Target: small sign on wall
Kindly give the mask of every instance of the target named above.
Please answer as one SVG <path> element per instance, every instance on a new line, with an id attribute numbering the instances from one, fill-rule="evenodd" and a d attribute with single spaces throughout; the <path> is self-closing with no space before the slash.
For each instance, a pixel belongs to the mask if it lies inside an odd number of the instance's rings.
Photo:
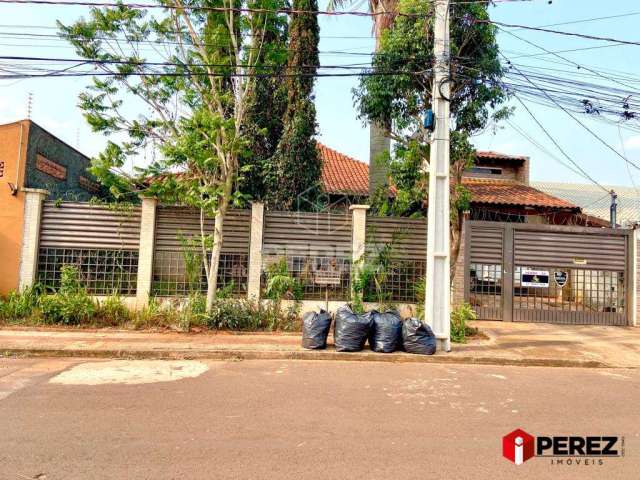
<path id="1" fill-rule="evenodd" d="M 521 286 L 525 287 L 540 288 L 549 288 L 549 271 L 535 270 L 523 270 L 521 276 Z"/>
<path id="2" fill-rule="evenodd" d="M 562 288 L 566 285 L 568 278 L 568 272 L 566 271 L 555 271 L 554 274 L 554 280 L 557 286 L 561 288 Z"/>

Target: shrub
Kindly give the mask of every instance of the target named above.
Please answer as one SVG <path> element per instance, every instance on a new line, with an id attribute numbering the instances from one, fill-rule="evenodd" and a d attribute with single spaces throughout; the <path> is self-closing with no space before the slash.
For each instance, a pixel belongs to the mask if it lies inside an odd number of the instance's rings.
<path id="1" fill-rule="evenodd" d="M 192 327 L 206 325 L 207 323 L 207 319 L 205 314 L 206 310 L 206 297 L 200 293 L 191 293 L 185 302 L 182 306 L 179 312 L 179 327 L 184 331 L 189 331 Z"/>
<path id="2" fill-rule="evenodd" d="M 270 265 L 266 269 L 266 283 L 265 298 L 274 300 L 278 303 L 284 299 L 292 299 L 298 301 L 302 299 L 303 295 L 303 289 L 302 284 L 289 274 L 286 258 L 283 257 L 276 262 Z"/>
<path id="3" fill-rule="evenodd" d="M 115 294 L 110 296 L 98 303 L 95 315 L 101 324 L 110 325 L 121 325 L 129 321 L 132 315 L 130 311 L 124 303 L 122 298 L 119 295 Z"/>
<path id="4" fill-rule="evenodd" d="M 68 325 L 76 325 L 87 322 L 92 319 L 96 311 L 96 307 L 93 301 L 82 287 L 79 280 L 79 275 L 77 267 L 70 265 L 65 265 L 61 267 L 61 286 L 57 293 L 39 297 L 38 305 L 44 322 L 52 324 L 62 323 Z"/>
<path id="5" fill-rule="evenodd" d="M 456 308 L 452 309 L 451 314 L 451 341 L 455 343 L 466 343 L 466 339 L 467 335 L 475 333 L 475 330 L 470 328 L 467 324 L 468 321 L 475 320 L 477 318 L 476 314 L 470 305 L 466 303 Z"/>
<path id="6" fill-rule="evenodd" d="M 245 299 L 219 299 L 214 302 L 211 312 L 206 316 L 208 327 L 214 329 L 242 331 L 249 331 L 266 330 L 270 331 L 279 330 L 290 331 L 299 327 L 299 305 L 295 304 L 287 308 L 285 312 L 279 310 L 275 303 L 264 305 L 260 303 L 255 303 Z"/>
<path id="7" fill-rule="evenodd" d="M 33 315 L 38 305 L 38 300 L 43 291 L 43 287 L 39 285 L 26 288 L 21 292 L 11 292 L 4 301 L 0 300 L 0 319 L 7 320 L 15 320 L 28 318 Z"/>
<path id="8" fill-rule="evenodd" d="M 219 299 L 214 302 L 211 310 L 207 316 L 207 324 L 209 328 L 218 329 L 241 330 L 257 330 L 266 328 L 265 316 L 263 313 L 263 308 L 254 303 L 244 299 Z"/>
<path id="9" fill-rule="evenodd" d="M 146 306 L 142 310 L 137 311 L 133 319 L 133 326 L 137 329 L 158 327 L 161 326 L 165 326 L 166 315 L 164 310 L 156 298 L 151 298 Z"/>
<path id="10" fill-rule="evenodd" d="M 57 293 L 40 297 L 39 306 L 43 321 L 50 324 L 56 324 L 77 325 L 88 322 L 92 318 L 95 313 L 96 308 L 91 298 L 85 292 L 67 294 Z"/>

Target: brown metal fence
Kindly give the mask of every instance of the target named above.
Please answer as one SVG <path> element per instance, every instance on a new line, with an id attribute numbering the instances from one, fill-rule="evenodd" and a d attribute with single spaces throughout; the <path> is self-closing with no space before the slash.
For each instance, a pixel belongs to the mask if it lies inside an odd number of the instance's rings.
<path id="1" fill-rule="evenodd" d="M 152 292 L 159 296 L 172 296 L 207 291 L 206 273 L 202 259 L 201 237 L 203 232 L 205 237 L 212 235 L 215 221 L 211 218 L 204 218 L 201 229 L 200 212 L 193 208 L 170 206 L 158 206 L 156 213 L 156 221 Z M 250 211 L 231 209 L 225 218 L 224 227 L 224 238 L 218 274 L 218 288 L 227 290 L 231 293 L 240 295 L 247 293 L 247 276 L 250 230 Z"/>
<path id="2" fill-rule="evenodd" d="M 467 246 L 465 286 L 466 297 L 481 319 L 578 324 L 627 325 L 629 299 L 628 282 L 631 270 L 628 253 L 631 231 L 577 227 L 481 222 L 469 221 L 466 226 L 468 242 Z"/>
<path id="3" fill-rule="evenodd" d="M 366 261 L 373 263 L 375 267 L 384 268 L 380 292 L 376 292 L 375 285 L 371 281 L 365 292 L 365 298 L 375 301 L 379 293 L 386 300 L 413 303 L 422 301 L 426 268 L 426 256 L 427 228 L 426 219 L 422 218 L 418 219 L 395 217 L 385 217 L 367 216 Z M 384 267 L 380 264 L 385 263 Z"/>
<path id="4" fill-rule="evenodd" d="M 347 210 L 344 214 L 300 212 L 285 212 L 265 211 L 263 238 L 263 270 L 268 270 L 271 264 L 285 259 L 290 274 L 302 283 L 304 299 L 324 299 L 328 291 L 330 299 L 348 300 L 350 293 L 352 222 L 352 215 Z M 335 283 L 328 284 L 322 280 L 331 277 L 336 279 Z M 262 285 L 265 288 L 266 275 L 263 271 Z"/>
<path id="5" fill-rule="evenodd" d="M 60 286 L 61 266 L 72 265 L 78 268 L 81 281 L 89 293 L 97 295 L 107 295 L 114 294 L 133 295 L 136 291 L 140 226 L 140 209 L 136 207 L 116 207 L 73 202 L 44 202 L 41 225 L 38 262 L 38 281 L 49 289 L 56 289 Z"/>

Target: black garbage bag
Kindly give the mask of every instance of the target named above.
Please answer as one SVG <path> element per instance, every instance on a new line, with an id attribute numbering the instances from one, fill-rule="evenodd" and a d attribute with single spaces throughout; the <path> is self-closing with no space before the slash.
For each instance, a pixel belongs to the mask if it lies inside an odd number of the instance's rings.
<path id="1" fill-rule="evenodd" d="M 427 355 L 431 355 L 435 353 L 436 349 L 436 338 L 433 332 L 429 326 L 424 324 L 418 319 L 414 318 L 410 318 L 405 320 L 402 327 L 403 345 L 406 352 Z"/>
<path id="2" fill-rule="evenodd" d="M 303 348 L 312 349 L 324 349 L 327 345 L 327 339 L 332 321 L 331 314 L 323 309 L 318 312 L 308 312 L 303 315 L 303 327 L 302 344 Z"/>
<path id="3" fill-rule="evenodd" d="M 372 312 L 372 325 L 369 337 L 369 343 L 372 350 L 377 352 L 386 353 L 390 353 L 402 348 L 402 322 L 399 313 L 393 309 L 382 313 L 375 311 Z"/>
<path id="4" fill-rule="evenodd" d="M 353 312 L 349 305 L 345 305 L 336 311 L 335 322 L 334 339 L 336 351 L 345 352 L 354 352 L 362 350 L 366 342 L 372 323 L 372 313 L 370 312 L 360 315 Z"/>

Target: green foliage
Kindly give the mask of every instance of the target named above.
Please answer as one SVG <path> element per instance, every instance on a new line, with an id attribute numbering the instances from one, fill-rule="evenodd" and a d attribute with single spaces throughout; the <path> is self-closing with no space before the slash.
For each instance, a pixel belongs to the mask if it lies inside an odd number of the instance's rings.
<path id="1" fill-rule="evenodd" d="M 381 309 L 394 308 L 391 299 L 391 294 L 385 290 L 385 282 L 395 267 L 394 259 L 398 244 L 407 233 L 402 230 L 398 230 L 393 233 L 390 241 L 383 244 L 377 244 L 371 239 L 375 234 L 370 230 L 368 244 L 373 245 L 373 252 L 366 252 L 359 261 L 354 263 L 352 267 L 352 307 L 358 312 L 363 310 L 362 301 L 378 303 Z"/>
<path id="2" fill-rule="evenodd" d="M 456 308 L 452 309 L 451 314 L 451 341 L 455 343 L 466 343 L 466 337 L 470 334 L 474 334 L 475 330 L 468 326 L 466 322 L 476 320 L 477 317 L 475 312 L 470 305 L 465 303 Z"/>
<path id="3" fill-rule="evenodd" d="M 264 321 L 264 317 L 262 313 L 262 308 L 256 304 L 243 299 L 225 299 L 223 300 L 217 300 L 208 315 L 208 326 L 213 329 L 243 331 L 250 331 L 264 329 L 266 325 Z"/>
<path id="4" fill-rule="evenodd" d="M 160 327 L 168 328 L 178 323 L 178 310 L 169 305 L 163 305 L 155 298 L 151 298 L 146 306 L 137 312 L 134 316 L 132 322 L 132 326 L 137 329 L 161 328 Z"/>
<path id="5" fill-rule="evenodd" d="M 131 320 L 132 314 L 125 304 L 122 298 L 118 294 L 114 294 L 97 303 L 97 307 L 95 313 L 95 321 L 102 325 L 110 325 L 119 326 L 125 324 Z"/>
<path id="6" fill-rule="evenodd" d="M 263 200 L 267 193 L 268 186 L 265 180 L 271 160 L 275 153 L 283 131 L 283 123 L 285 112 L 287 108 L 287 92 L 286 85 L 279 76 L 263 77 L 257 83 L 248 103 L 247 114 L 247 120 L 243 128 L 243 137 L 246 141 L 245 149 L 240 156 L 240 169 L 241 173 L 239 189 L 254 200 Z M 276 15 L 273 20 L 273 28 L 266 29 L 265 36 L 265 43 L 269 47 L 260 51 L 265 64 L 276 66 L 269 69 L 270 73 L 286 73 L 288 28 L 288 22 L 286 16 Z M 286 6 L 287 2 L 281 2 L 281 6 Z"/>
<path id="7" fill-rule="evenodd" d="M 431 107 L 434 57 L 433 52 L 433 3 L 417 0 L 400 0 L 397 11 L 420 16 L 397 16 L 391 28 L 383 31 L 379 48 L 373 59 L 373 71 L 392 71 L 425 72 L 425 75 L 377 75 L 362 77 L 354 95 L 360 116 L 364 120 L 382 125 L 392 125 L 391 138 L 397 141 L 393 159 L 389 158 L 388 168 L 396 191 L 391 200 L 386 189 L 376 193 L 373 204 L 374 210 L 383 215 L 423 215 L 426 207 L 427 175 L 425 169 L 429 159 L 429 147 L 422 119 Z M 468 208 L 469 202 L 468 192 L 459 185 L 462 173 L 474 160 L 474 152 L 469 140 L 470 136 L 484 129 L 490 121 L 498 121 L 509 115 L 510 111 L 503 106 L 508 96 L 500 81 L 504 71 L 499 60 L 495 26 L 489 23 L 473 22 L 473 18 L 488 19 L 488 4 L 468 2 L 451 3 L 451 58 L 463 58 L 464 62 L 453 62 L 450 79 L 451 138 L 450 150 L 454 188 L 451 195 L 453 221 L 457 220 L 460 212 Z"/>
<path id="8" fill-rule="evenodd" d="M 183 304 L 179 312 L 179 326 L 181 330 L 188 331 L 193 327 L 199 327 L 207 324 L 207 319 L 205 314 L 206 310 L 206 298 L 199 292 L 197 293 L 191 293 L 188 297 L 185 304 Z"/>
<path id="9" fill-rule="evenodd" d="M 88 17 L 69 25 L 59 23 L 60 35 L 71 43 L 80 57 L 100 65 L 101 74 L 79 95 L 79 106 L 92 130 L 109 138 L 104 149 L 92 162 L 91 171 L 117 200 L 134 199 L 141 193 L 156 197 L 164 203 L 177 203 L 199 209 L 209 216 L 224 216 L 230 205 L 243 205 L 249 197 L 238 188 L 246 169 L 240 169 L 240 158 L 251 144 L 251 137 L 244 135 L 255 88 L 261 73 L 271 72 L 269 63 L 282 53 L 282 34 L 286 25 L 285 17 L 273 11 L 287 6 L 286 0 L 253 0 L 247 9 L 203 10 L 197 7 L 216 8 L 230 5 L 219 0 L 190 2 L 188 8 L 138 9 L 121 4 L 111 7 L 92 8 Z M 150 150 L 154 160 L 136 169 L 133 175 L 122 169 L 129 158 L 145 158 Z M 212 256 L 216 259 L 210 270 L 217 269 L 217 260 L 223 239 L 223 228 L 221 223 L 216 232 Z M 163 44 L 163 49 L 153 49 L 153 69 L 143 54 L 155 42 Z M 216 295 L 213 287 L 209 294 Z"/>
<path id="10" fill-rule="evenodd" d="M 274 156 L 266 166 L 266 185 L 265 199 L 268 206 L 274 209 L 287 210 L 294 208 L 305 208 L 313 205 L 315 198 L 320 192 L 318 185 L 321 172 L 321 163 L 316 146 L 316 113 L 313 95 L 314 76 L 319 65 L 318 45 L 319 41 L 319 28 L 316 14 L 301 13 L 292 15 L 289 29 L 288 66 L 287 73 L 301 73 L 286 77 L 285 84 L 287 95 L 287 102 L 283 120 L 283 130 Z M 293 10 L 317 11 L 318 6 L 317 0 L 293 0 Z M 300 195 L 304 196 L 304 202 L 296 202 Z"/>
<path id="11" fill-rule="evenodd" d="M 300 327 L 296 309 L 290 309 L 283 313 L 276 309 L 274 305 L 266 306 L 243 299 L 217 299 L 207 317 L 208 328 L 223 330 L 244 331 L 257 331 L 261 330 L 276 331 L 289 331 Z"/>
<path id="12" fill-rule="evenodd" d="M 284 299 L 292 299 L 297 301 L 302 300 L 303 292 L 303 286 L 299 281 L 291 276 L 289 272 L 286 258 L 282 257 L 277 261 L 266 267 L 266 285 L 265 298 L 280 302 Z"/>
<path id="13" fill-rule="evenodd" d="M 95 305 L 90 297 L 84 293 L 66 294 L 57 293 L 40 297 L 39 306 L 42 317 L 43 323 L 54 324 L 77 325 L 89 322 L 92 318 L 96 309 Z"/>
<path id="14" fill-rule="evenodd" d="M 21 292 L 10 292 L 5 300 L 0 299 L 0 319 L 3 320 L 13 321 L 30 318 L 35 312 L 38 305 L 38 301 L 44 290 L 41 285 L 36 285 L 25 289 Z"/>
<path id="15" fill-rule="evenodd" d="M 88 322 L 96 313 L 96 306 L 91 298 L 82 287 L 80 281 L 77 267 L 70 265 L 65 265 L 61 267 L 61 285 L 57 293 L 41 296 L 38 302 L 39 309 L 44 323 L 55 324 L 77 325 Z"/>
<path id="16" fill-rule="evenodd" d="M 205 264 L 202 252 L 203 245 L 205 250 L 210 249 L 212 244 L 212 240 L 211 236 L 201 239 L 192 237 L 188 238 L 179 232 L 178 237 L 181 244 L 185 270 L 185 276 L 187 281 L 189 292 L 192 294 L 200 291 L 200 284 L 203 268 Z"/>

